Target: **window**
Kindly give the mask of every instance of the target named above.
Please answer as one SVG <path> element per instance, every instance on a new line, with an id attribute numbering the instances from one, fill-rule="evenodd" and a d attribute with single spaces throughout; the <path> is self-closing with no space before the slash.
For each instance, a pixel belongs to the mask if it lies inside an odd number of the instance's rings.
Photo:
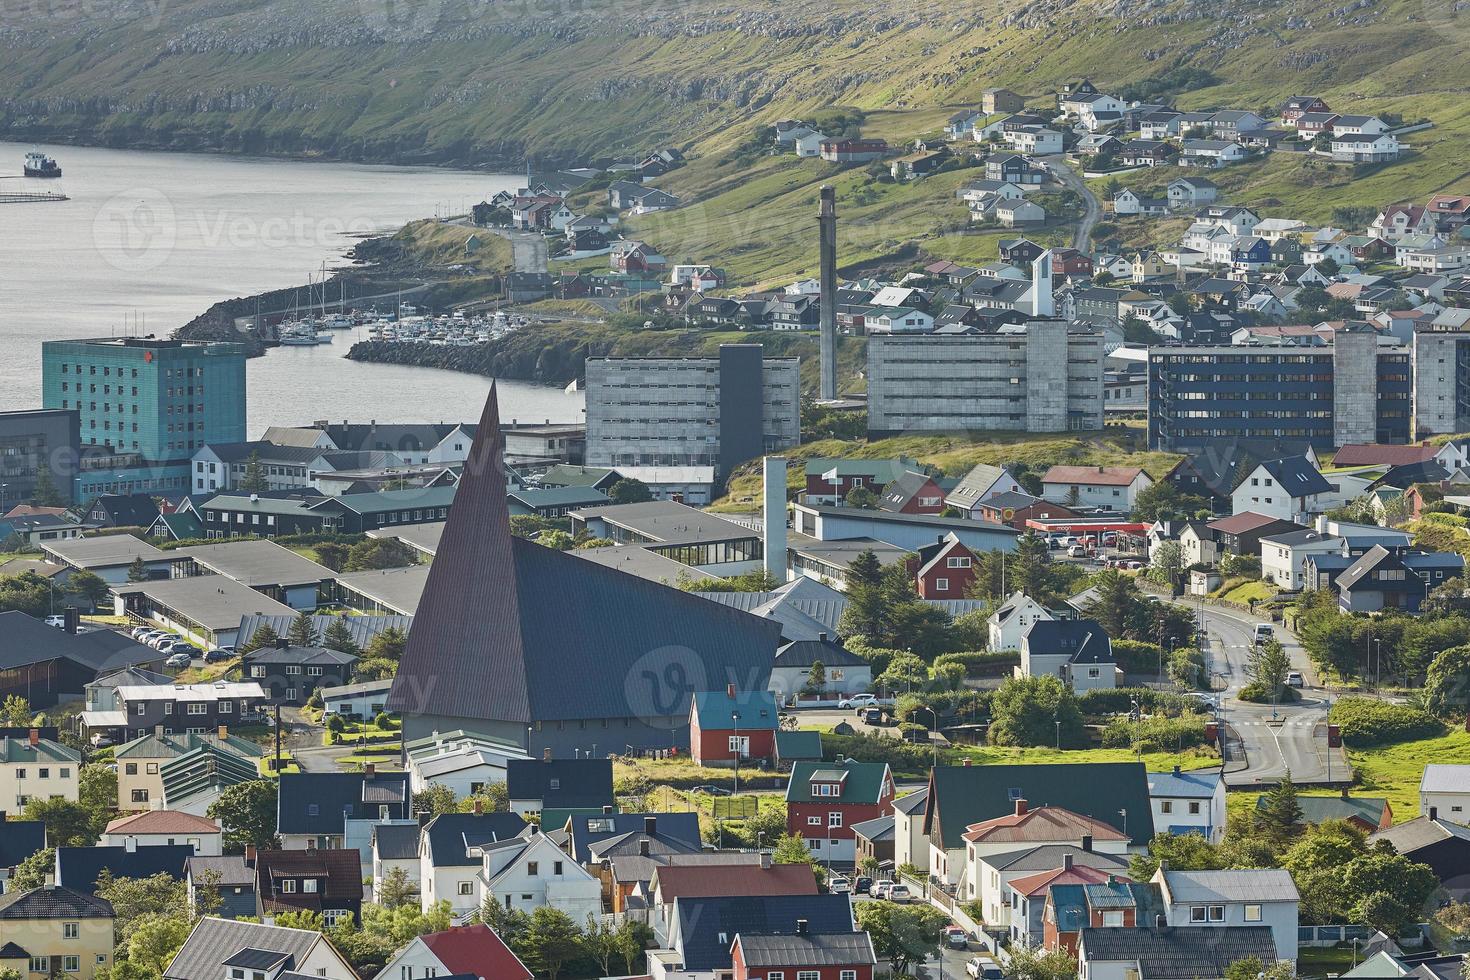
<path id="1" fill-rule="evenodd" d="M 134 803 L 147 803 L 149 800 L 149 789 L 133 789 L 131 792 L 131 801 Z"/>
<path id="2" fill-rule="evenodd" d="M 296 881 L 291 879 L 286 879 L 281 882 L 281 892 L 288 894 L 296 893 Z"/>
<path id="3" fill-rule="evenodd" d="M 75 922 L 63 922 L 63 939 L 73 939 L 78 938 L 79 932 L 79 923 Z"/>
<path id="4" fill-rule="evenodd" d="M 313 878 L 304 879 L 302 883 L 302 891 L 305 893 L 316 893 L 318 888 L 318 884 L 317 880 Z"/>
<path id="5" fill-rule="evenodd" d="M 828 828 L 841 827 L 843 824 L 842 813 L 839 811 L 832 811 L 828 813 Z"/>
<path id="6" fill-rule="evenodd" d="M 769 971 L 767 974 L 766 980 L 785 980 L 785 976 L 784 971 Z"/>
<path id="7" fill-rule="evenodd" d="M 937 578 L 935 581 L 935 586 L 937 591 L 947 591 L 949 588 L 949 578 Z"/>
<path id="8" fill-rule="evenodd" d="M 813 970 L 799 970 L 796 974 L 796 980 L 820 980 L 820 972 Z"/>
<path id="9" fill-rule="evenodd" d="M 78 973 L 80 970 L 80 957 L 76 955 L 68 955 L 63 957 L 63 971 L 69 973 Z"/>
<path id="10" fill-rule="evenodd" d="M 192 715 L 204 715 L 208 714 L 209 706 L 207 702 L 194 702 L 187 705 L 187 714 Z"/>
<path id="11" fill-rule="evenodd" d="M 145 770 L 148 775 L 155 775 L 159 774 L 159 763 L 146 763 Z M 136 772 L 135 767 L 132 772 Z"/>
<path id="12" fill-rule="evenodd" d="M 822 821 L 819 816 L 808 816 L 808 826 L 821 826 Z"/>
<path id="13" fill-rule="evenodd" d="M 133 776 L 138 774 L 138 763 L 126 763 L 124 770 L 126 775 Z"/>
<path id="14" fill-rule="evenodd" d="M 1246 904 L 1244 907 L 1244 920 L 1247 922 L 1258 922 L 1262 921 L 1262 906 L 1259 904 Z"/>
<path id="15" fill-rule="evenodd" d="M 328 909 L 324 911 L 324 921 L 329 926 L 334 926 L 342 921 L 352 919 L 352 914 L 349 910 L 341 909 Z M 324 975 L 324 972 L 319 971 L 319 975 Z"/>
<path id="16" fill-rule="evenodd" d="M 164 714 L 173 714 L 174 710 L 174 706 L 173 702 L 166 702 L 164 705 Z"/>
<path id="17" fill-rule="evenodd" d="M 856 980 L 857 974 L 855 970 L 840 970 L 839 980 Z"/>
<path id="18" fill-rule="evenodd" d="M 252 665 L 251 670 L 251 677 L 261 678 L 265 677 L 265 667 L 262 665 Z"/>
<path id="19" fill-rule="evenodd" d="M 1191 801 L 1189 804 L 1189 813 L 1192 815 L 1199 815 L 1201 812 L 1201 805 L 1199 801 Z"/>
<path id="20" fill-rule="evenodd" d="M 301 665 L 287 665 L 285 668 L 285 674 L 290 675 L 301 675 Z"/>
<path id="21" fill-rule="evenodd" d="M 472 881 L 460 881 L 457 883 L 458 889 L 458 895 L 465 896 L 469 896 L 473 894 L 473 885 Z"/>
<path id="22" fill-rule="evenodd" d="M 233 713 L 233 702 L 226 700 L 220 702 L 218 707 L 221 714 L 229 714 Z"/>
<path id="23" fill-rule="evenodd" d="M 1160 807 L 1161 813 L 1168 814 L 1173 813 L 1173 801 L 1169 800 L 1165 800 L 1161 802 Z"/>
<path id="24" fill-rule="evenodd" d="M 50 970 L 50 958 L 47 956 L 32 956 L 30 959 L 30 966 L 29 973 L 49 974 Z"/>
<path id="25" fill-rule="evenodd" d="M 1102 923 L 1104 927 L 1122 927 L 1124 923 L 1123 911 L 1104 911 L 1102 917 Z"/>
<path id="26" fill-rule="evenodd" d="M 1190 921 L 1193 923 L 1202 923 L 1207 921 L 1206 914 L 1207 911 L 1205 906 L 1192 906 L 1190 910 Z"/>
<path id="27" fill-rule="evenodd" d="M 38 771 L 38 778 L 43 779 L 50 779 L 50 771 L 49 767 L 41 767 Z"/>
<path id="28" fill-rule="evenodd" d="M 1211 922 L 1223 922 L 1225 917 L 1225 910 L 1223 905 L 1212 905 L 1208 907 L 1208 920 Z"/>
<path id="29" fill-rule="evenodd" d="M 534 877 L 538 874 L 539 866 L 539 862 L 532 861 L 527 863 L 527 874 Z"/>
<path id="30" fill-rule="evenodd" d="M 562 861 L 555 861 L 553 867 L 553 874 L 560 877 L 563 873 L 563 868 L 564 866 Z"/>

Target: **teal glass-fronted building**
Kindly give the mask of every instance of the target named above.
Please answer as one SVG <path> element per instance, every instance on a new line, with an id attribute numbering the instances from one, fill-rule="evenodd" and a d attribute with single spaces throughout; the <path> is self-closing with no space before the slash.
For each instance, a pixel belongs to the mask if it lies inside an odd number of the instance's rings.
<path id="1" fill-rule="evenodd" d="M 90 340 L 49 341 L 42 345 L 43 405 L 48 408 L 77 410 L 80 420 L 80 441 L 84 459 L 78 478 L 78 496 L 84 500 L 101 493 L 188 492 L 188 459 L 207 442 L 240 442 L 245 440 L 246 400 L 246 349 L 243 344 L 137 338 L 106 338 Z"/>

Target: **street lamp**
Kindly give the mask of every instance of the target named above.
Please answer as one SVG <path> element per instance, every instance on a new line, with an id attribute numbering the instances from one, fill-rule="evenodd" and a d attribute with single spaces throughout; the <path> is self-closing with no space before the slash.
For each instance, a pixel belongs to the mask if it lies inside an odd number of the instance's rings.
<path id="1" fill-rule="evenodd" d="M 1373 688 L 1375 693 L 1378 693 L 1381 681 L 1381 648 L 1382 640 L 1378 637 L 1374 637 L 1372 641 L 1375 649 L 1374 670 L 1373 669 L 1374 677 Z"/>
<path id="2" fill-rule="evenodd" d="M 1123 821 L 1123 826 L 1122 830 L 1126 838 L 1128 834 L 1127 829 L 1127 822 L 1128 812 L 1126 808 L 1121 808 L 1118 812 Z"/>
<path id="3" fill-rule="evenodd" d="M 1056 732 L 1056 748 L 1059 752 L 1060 746 L 1060 721 L 1058 718 L 1055 722 Z"/>
<path id="4" fill-rule="evenodd" d="M 734 794 L 738 794 L 739 765 L 741 750 L 741 744 L 738 729 L 739 714 L 738 710 L 732 710 L 731 714 L 734 727 L 734 790 Z"/>

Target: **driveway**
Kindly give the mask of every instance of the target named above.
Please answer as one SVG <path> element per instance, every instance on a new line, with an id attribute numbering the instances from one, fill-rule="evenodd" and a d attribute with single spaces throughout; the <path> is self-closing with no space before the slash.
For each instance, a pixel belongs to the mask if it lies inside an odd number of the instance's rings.
<path id="1" fill-rule="evenodd" d="M 1080 176 L 1060 157 L 1049 157 L 1044 160 L 1057 175 L 1060 181 L 1070 189 L 1079 194 L 1084 202 L 1084 214 L 1074 233 L 1072 247 L 1083 252 L 1088 252 L 1092 230 L 1102 217 L 1102 205 Z"/>
<path id="2" fill-rule="evenodd" d="M 1342 748 L 1328 750 L 1326 734 L 1329 703 L 1326 692 L 1316 685 L 1316 678 L 1305 652 L 1295 637 L 1276 624 L 1275 630 L 1291 660 L 1292 668 L 1302 673 L 1308 685 L 1298 691 L 1302 700 L 1284 705 L 1257 704 L 1241 701 L 1235 696 L 1248 681 L 1247 666 L 1253 647 L 1253 631 L 1258 619 L 1245 612 L 1209 605 L 1203 606 L 1206 664 L 1213 686 L 1221 698 L 1220 717 L 1227 729 L 1227 786 L 1248 787 L 1273 783 L 1289 771 L 1295 784 L 1335 784 L 1351 779 L 1351 770 Z M 1200 608 L 1198 602 L 1186 598 L 1176 601 L 1190 608 Z"/>

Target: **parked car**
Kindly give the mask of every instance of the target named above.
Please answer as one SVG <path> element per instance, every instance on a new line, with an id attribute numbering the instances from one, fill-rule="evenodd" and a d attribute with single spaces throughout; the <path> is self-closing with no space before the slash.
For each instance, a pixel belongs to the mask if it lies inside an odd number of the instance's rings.
<path id="1" fill-rule="evenodd" d="M 702 793 L 706 795 L 717 797 L 727 797 L 732 795 L 731 790 L 720 786 L 707 784 L 693 787 L 690 792 L 695 793 Z"/>
<path id="2" fill-rule="evenodd" d="M 859 876 L 854 880 L 853 887 L 854 893 L 869 893 L 873 885 L 872 879 L 867 876 Z"/>
<path id="3" fill-rule="evenodd" d="M 1068 548 L 1067 553 L 1069 557 L 1078 558 L 1086 557 L 1087 551 L 1085 547 L 1081 545 L 1073 545 Z"/>
<path id="4" fill-rule="evenodd" d="M 847 894 L 852 892 L 852 881 L 845 876 L 839 875 L 835 875 L 828 880 L 828 889 L 831 894 Z"/>
<path id="5" fill-rule="evenodd" d="M 877 899 L 886 899 L 893 885 L 892 881 L 882 881 L 871 885 L 869 893 L 872 898 Z"/>
<path id="6" fill-rule="evenodd" d="M 981 955 L 970 958 L 967 962 L 965 967 L 967 975 L 975 980 L 1004 980 L 1004 974 L 996 961 L 990 955 Z"/>
<path id="7" fill-rule="evenodd" d="M 839 709 L 864 708 L 876 704 L 878 699 L 875 695 L 867 693 L 863 693 L 850 696 L 839 701 Z"/>
<path id="8" fill-rule="evenodd" d="M 58 615 L 51 615 L 46 617 L 44 621 L 46 625 L 54 627 L 61 628 L 65 626 L 65 617 Z"/>
<path id="9" fill-rule="evenodd" d="M 886 890 L 885 898 L 890 901 L 900 904 L 907 904 L 912 898 L 909 888 L 904 884 L 900 882 L 894 884 Z"/>
<path id="10" fill-rule="evenodd" d="M 1253 641 L 1256 646 L 1274 639 L 1274 631 L 1272 625 L 1261 623 L 1254 626 Z"/>
<path id="11" fill-rule="evenodd" d="M 147 641 L 147 645 L 156 650 L 160 650 L 165 643 L 172 643 L 176 638 L 173 633 L 161 632 L 157 635 L 152 637 Z"/>
<path id="12" fill-rule="evenodd" d="M 1297 671 L 1288 671 L 1286 678 L 1286 684 L 1291 687 L 1301 688 L 1305 687 L 1304 678 L 1301 672 Z"/>
<path id="13" fill-rule="evenodd" d="M 1212 695 L 1200 692 L 1187 692 L 1184 696 L 1189 699 L 1199 702 L 1200 705 L 1208 707 L 1212 709 L 1217 708 L 1219 703 L 1218 698 Z"/>
<path id="14" fill-rule="evenodd" d="M 165 661 L 165 665 L 169 667 L 186 668 L 190 666 L 192 662 L 192 657 L 187 653 L 181 652 L 170 655 Z"/>
<path id="15" fill-rule="evenodd" d="M 883 712 L 881 708 L 875 706 L 871 706 L 860 710 L 859 715 L 862 720 L 867 724 L 872 725 L 882 725 L 883 721 Z"/>
<path id="16" fill-rule="evenodd" d="M 962 927 L 956 925 L 946 926 L 943 931 L 944 943 L 952 949 L 968 949 L 969 937 Z"/>
<path id="17" fill-rule="evenodd" d="M 89 740 L 90 744 L 95 748 L 99 749 L 114 745 L 114 740 L 109 736 L 100 732 L 92 734 Z"/>
<path id="18" fill-rule="evenodd" d="M 227 645 L 213 648 L 205 653 L 204 657 L 205 663 L 214 663 L 227 661 L 237 655 L 233 646 Z"/>

